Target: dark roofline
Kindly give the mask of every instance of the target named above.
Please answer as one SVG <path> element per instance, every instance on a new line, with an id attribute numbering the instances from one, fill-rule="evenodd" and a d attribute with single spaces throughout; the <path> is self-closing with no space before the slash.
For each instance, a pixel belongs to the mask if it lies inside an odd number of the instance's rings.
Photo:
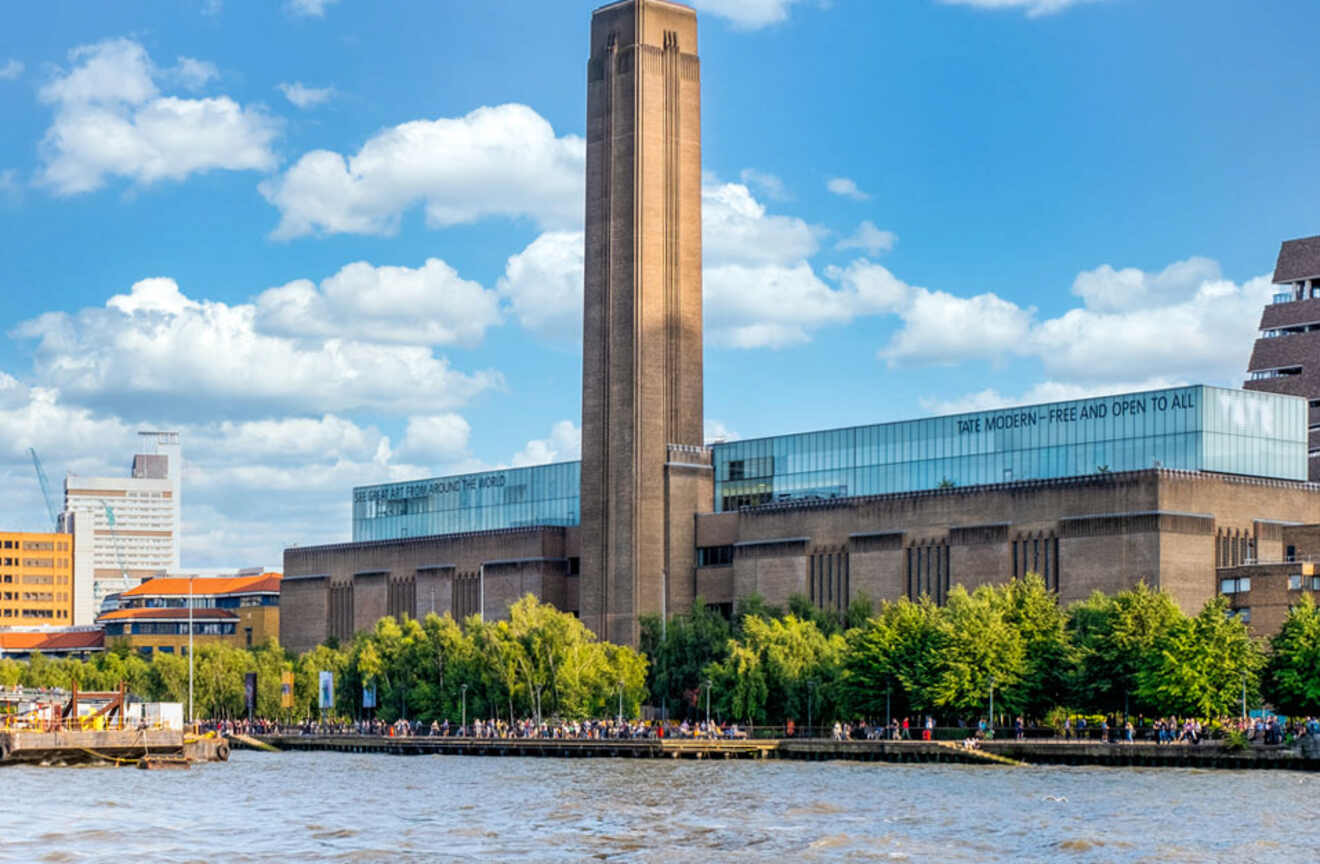
<path id="1" fill-rule="evenodd" d="M 1286 284 L 1320 277 L 1320 235 L 1283 241 L 1281 245 L 1273 278 L 1274 284 Z"/>
<path id="2" fill-rule="evenodd" d="M 480 531 L 430 535 L 382 540 L 349 542 L 316 546 L 295 546 L 286 548 L 284 553 L 321 552 L 343 551 L 350 549 L 383 549 L 409 543 L 449 541 L 474 538 L 521 535 L 547 531 L 564 532 L 567 528 L 577 526 L 547 525 L 538 525 Z"/>

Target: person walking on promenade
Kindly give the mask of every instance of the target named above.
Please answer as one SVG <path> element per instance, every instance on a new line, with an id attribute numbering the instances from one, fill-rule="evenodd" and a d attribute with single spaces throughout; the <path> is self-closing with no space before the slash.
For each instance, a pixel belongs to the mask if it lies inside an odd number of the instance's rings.
<path id="1" fill-rule="evenodd" d="M 1025 728 L 1024 719 L 1020 714 L 1015 721 L 1015 736 L 1016 740 L 1020 741 L 1024 740 L 1025 734 Z"/>
<path id="2" fill-rule="evenodd" d="M 1065 720 L 1063 728 L 1063 734 L 1065 741 L 1071 740 L 1073 728 L 1072 727 L 1072 719 L 1070 715 Z"/>
<path id="3" fill-rule="evenodd" d="M 904 716 L 902 720 L 901 729 L 901 736 L 903 740 L 910 740 L 911 737 L 910 732 L 909 716 Z"/>
<path id="4" fill-rule="evenodd" d="M 931 715 L 926 715 L 925 724 L 922 735 L 922 740 L 929 741 L 933 739 L 934 719 Z"/>
<path id="5" fill-rule="evenodd" d="M 1134 740 L 1134 728 L 1130 719 L 1125 722 L 1124 728 L 1125 742 L 1128 744 L 1132 744 Z"/>

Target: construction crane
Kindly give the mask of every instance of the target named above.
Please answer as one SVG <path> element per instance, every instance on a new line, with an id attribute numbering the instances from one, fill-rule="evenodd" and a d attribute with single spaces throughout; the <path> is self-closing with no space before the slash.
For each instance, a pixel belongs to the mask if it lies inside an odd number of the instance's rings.
<path id="1" fill-rule="evenodd" d="M 128 576 L 123 553 L 121 540 L 115 528 L 116 519 L 112 506 L 103 499 L 98 499 L 104 509 L 108 526 L 112 539 L 122 580 L 127 584 Z"/>
<path id="2" fill-rule="evenodd" d="M 58 515 L 51 497 L 48 479 L 37 454 L 34 448 L 28 448 L 31 456 L 48 513 L 54 530 L 58 531 Z"/>

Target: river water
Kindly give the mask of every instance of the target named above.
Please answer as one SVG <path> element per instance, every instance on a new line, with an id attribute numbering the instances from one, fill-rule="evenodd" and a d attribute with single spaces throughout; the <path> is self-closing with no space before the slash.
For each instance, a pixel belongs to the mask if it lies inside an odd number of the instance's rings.
<path id="1" fill-rule="evenodd" d="M 1306 862 L 1320 860 L 1320 775 L 1289 772 L 974 766 L 920 764 L 499 758 L 298 753 L 269 754 L 239 751 L 225 764 L 201 765 L 187 771 L 11 766 L 0 769 L 0 861 L 345 861 L 765 861 L 872 861 L 983 862 L 997 861 Z"/>

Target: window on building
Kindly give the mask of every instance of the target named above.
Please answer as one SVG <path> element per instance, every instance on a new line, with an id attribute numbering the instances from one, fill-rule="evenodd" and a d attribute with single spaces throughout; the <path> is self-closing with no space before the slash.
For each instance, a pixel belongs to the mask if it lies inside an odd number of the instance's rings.
<path id="1" fill-rule="evenodd" d="M 1288 578 L 1288 590 L 1301 590 L 1302 586 L 1302 574 L 1291 574 Z"/>
<path id="2" fill-rule="evenodd" d="M 568 558 L 568 575 L 572 576 L 576 576 L 580 575 L 581 567 L 580 557 L 574 556 Z"/>
<path id="3" fill-rule="evenodd" d="M 1249 624 L 1251 621 L 1251 610 L 1249 606 L 1236 610 L 1236 617 L 1245 624 Z"/>
<path id="4" fill-rule="evenodd" d="M 1285 550 L 1285 562 L 1294 562 L 1296 559 L 1296 547 L 1293 545 L 1288 545 Z"/>
<path id="5" fill-rule="evenodd" d="M 734 547 L 730 545 L 710 547 L 698 547 L 697 567 L 729 566 L 733 564 Z"/>

